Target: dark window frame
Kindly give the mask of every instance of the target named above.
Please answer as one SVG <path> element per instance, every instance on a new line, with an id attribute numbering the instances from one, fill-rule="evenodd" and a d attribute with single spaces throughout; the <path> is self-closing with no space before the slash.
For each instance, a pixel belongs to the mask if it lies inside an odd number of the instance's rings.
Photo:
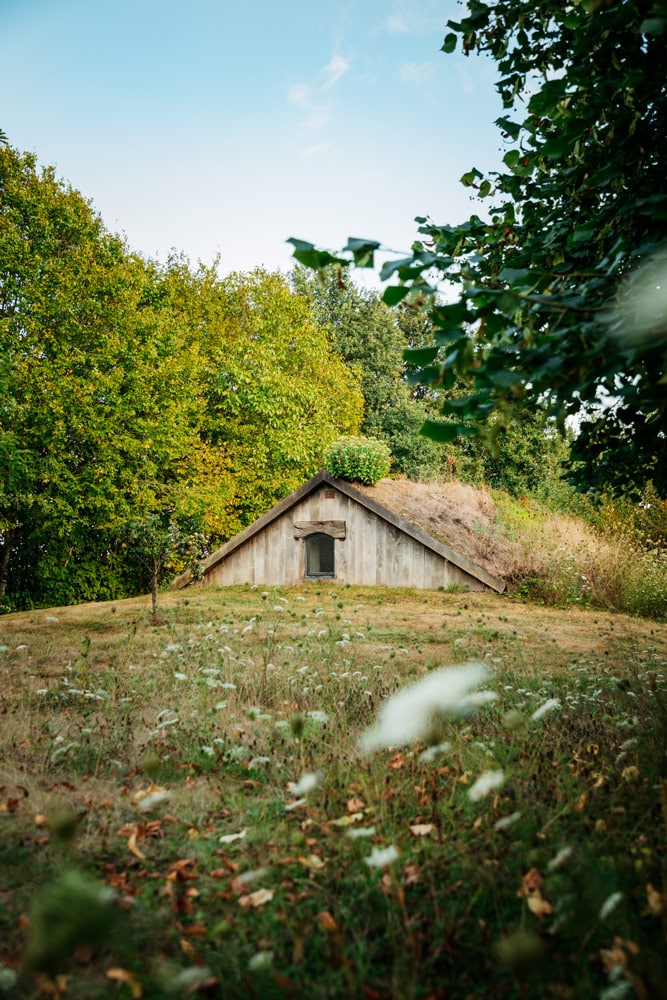
<path id="1" fill-rule="evenodd" d="M 316 532 L 309 535 L 305 538 L 306 552 L 306 565 L 305 576 L 309 579 L 320 579 L 325 578 L 334 579 L 336 563 L 335 558 L 335 539 L 329 534 L 322 532 Z M 321 546 L 326 545 L 327 555 L 330 555 L 331 570 L 319 572 L 311 570 L 312 555 L 311 554 L 311 545 L 316 542 Z M 318 562 L 322 563 L 320 548 L 320 556 Z"/>

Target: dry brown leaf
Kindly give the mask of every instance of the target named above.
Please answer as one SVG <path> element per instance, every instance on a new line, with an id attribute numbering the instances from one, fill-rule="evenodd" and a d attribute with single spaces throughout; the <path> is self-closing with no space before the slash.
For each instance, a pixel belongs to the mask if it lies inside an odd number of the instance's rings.
<path id="1" fill-rule="evenodd" d="M 274 894 L 272 890 L 260 889 L 250 894 L 241 896 L 238 901 L 241 906 L 247 909 L 251 908 L 256 909 L 264 905 L 268 902 L 273 899 Z"/>
<path id="2" fill-rule="evenodd" d="M 321 928 L 330 933 L 338 933 L 338 927 L 332 915 L 327 911 L 323 911 L 316 915 L 316 919 Z"/>
<path id="3" fill-rule="evenodd" d="M 361 799 L 352 797 L 348 800 L 347 805 L 347 810 L 349 814 L 353 814 L 357 813 L 363 809 L 365 804 Z"/>
<path id="4" fill-rule="evenodd" d="M 536 890 L 527 896 L 526 902 L 528 907 L 533 914 L 540 918 L 553 912 L 553 907 L 548 901 L 541 896 L 539 890 Z"/>
<path id="5" fill-rule="evenodd" d="M 646 888 L 648 908 L 651 914 L 655 916 L 660 916 L 663 912 L 664 902 L 662 893 L 655 889 L 651 883 L 647 883 Z"/>
<path id="6" fill-rule="evenodd" d="M 325 867 L 325 863 L 319 855 L 311 854 L 306 857 L 302 856 L 298 857 L 298 861 L 307 868 L 311 870 L 320 870 Z"/>
<path id="7" fill-rule="evenodd" d="M 146 855 L 138 848 L 137 843 L 137 832 L 133 831 L 130 835 L 128 839 L 128 845 L 129 849 L 135 856 L 141 860 L 146 860 Z"/>
<path id="8" fill-rule="evenodd" d="M 142 995 L 142 987 L 134 975 L 125 969 L 119 967 L 115 967 L 108 970 L 106 974 L 109 979 L 126 984 L 130 989 L 134 1000 L 139 1000 Z"/>

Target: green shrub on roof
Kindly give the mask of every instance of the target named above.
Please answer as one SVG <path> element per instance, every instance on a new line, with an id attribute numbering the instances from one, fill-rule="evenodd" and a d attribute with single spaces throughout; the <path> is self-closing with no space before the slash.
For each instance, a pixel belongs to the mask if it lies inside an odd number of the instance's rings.
<path id="1" fill-rule="evenodd" d="M 389 473 L 391 459 L 390 450 L 384 442 L 374 438 L 346 436 L 337 440 L 329 449 L 326 455 L 326 469 L 333 477 L 353 481 L 357 481 L 367 485 L 373 485 Z"/>

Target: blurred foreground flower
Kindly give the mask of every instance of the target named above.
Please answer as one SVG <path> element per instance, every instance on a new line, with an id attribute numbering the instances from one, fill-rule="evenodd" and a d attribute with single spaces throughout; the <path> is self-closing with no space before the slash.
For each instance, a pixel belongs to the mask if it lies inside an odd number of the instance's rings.
<path id="1" fill-rule="evenodd" d="M 386 848 L 375 847 L 367 858 L 365 858 L 365 863 L 370 867 L 383 868 L 398 859 L 399 853 L 397 849 L 393 844 Z"/>
<path id="2" fill-rule="evenodd" d="M 306 795 L 318 785 L 321 779 L 321 775 L 318 771 L 313 773 L 304 773 L 298 782 L 289 782 L 288 787 L 291 793 L 297 796 L 302 796 Z"/>
<path id="3" fill-rule="evenodd" d="M 392 695 L 382 706 L 376 725 L 362 736 L 360 744 L 363 751 L 370 752 L 377 748 L 403 745 L 419 740 L 434 742 L 429 737 L 436 736 L 439 722 L 467 715 L 479 704 L 490 700 L 491 692 L 470 693 L 483 681 L 487 673 L 484 664 L 473 661 L 463 665 L 434 671 L 412 685 Z"/>
<path id="4" fill-rule="evenodd" d="M 667 330 L 667 246 L 664 245 L 640 267 L 632 271 L 621 286 L 615 302 L 610 311 L 610 325 L 614 333 L 625 342 L 639 341 L 653 338 L 664 337 Z"/>
<path id="5" fill-rule="evenodd" d="M 504 784 L 505 778 L 504 774 L 502 770 L 489 770 L 482 773 L 470 788 L 468 792 L 468 797 L 473 801 L 479 801 L 491 792 L 497 790 Z"/>
<path id="6" fill-rule="evenodd" d="M 555 698 L 551 698 L 546 701 L 533 712 L 531 716 L 531 720 L 536 721 L 538 720 L 551 711 L 561 707 L 561 703 L 559 699 Z"/>

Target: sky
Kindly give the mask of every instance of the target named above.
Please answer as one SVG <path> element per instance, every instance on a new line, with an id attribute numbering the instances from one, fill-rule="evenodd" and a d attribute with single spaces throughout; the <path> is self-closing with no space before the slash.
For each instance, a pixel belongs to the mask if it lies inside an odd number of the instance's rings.
<path id="1" fill-rule="evenodd" d="M 110 230 L 124 234 L 131 249 L 164 262 L 173 251 L 210 265 L 218 257 L 221 273 L 259 268 L 288 270 L 291 265 L 290 235 L 336 250 L 351 236 L 377 239 L 393 251 L 404 254 L 416 237 L 415 216 L 426 215 L 438 223 L 457 223 L 479 208 L 458 179 L 473 166 L 490 170 L 499 164 L 501 137 L 493 122 L 503 112 L 494 87 L 494 67 L 483 59 L 440 53 L 448 19 L 459 20 L 464 9 L 454 0 L 123 0 L 0 0 L 0 126 L 15 149 L 35 152 L 41 165 L 54 165 L 57 175 L 89 198 Z"/>

